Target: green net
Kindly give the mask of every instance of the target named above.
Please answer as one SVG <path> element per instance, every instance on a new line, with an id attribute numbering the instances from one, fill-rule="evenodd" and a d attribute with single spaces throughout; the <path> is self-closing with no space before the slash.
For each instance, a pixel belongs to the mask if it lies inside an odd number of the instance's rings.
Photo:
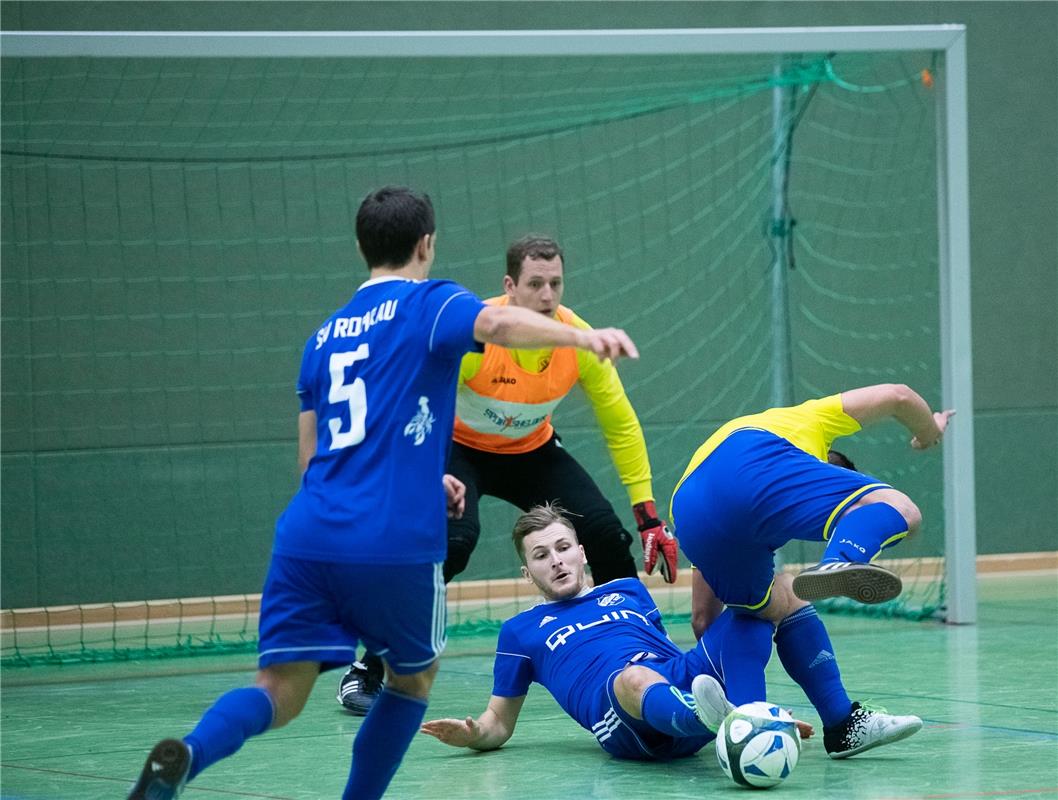
<path id="1" fill-rule="evenodd" d="M 895 55 L 384 59 L 243 59 L 5 58 L 2 65 L 3 663 L 75 658 L 134 658 L 254 646 L 256 604 L 276 518 L 297 486 L 294 382 L 304 339 L 363 279 L 352 223 L 361 196 L 380 183 L 404 183 L 429 192 L 438 212 L 440 249 L 433 275 L 460 281 L 485 297 L 500 292 L 506 243 L 530 230 L 556 235 L 566 250 L 567 303 L 591 323 L 625 326 L 644 355 L 621 374 L 646 431 L 659 505 L 666 501 L 694 449 L 723 420 L 768 407 L 773 352 L 769 287 L 776 247 L 790 246 L 789 293 L 793 400 L 878 381 L 905 381 L 936 402 L 940 391 L 934 106 L 931 53 Z M 933 614 L 943 602 L 943 495 L 939 457 L 910 456 L 900 428 L 876 428 L 849 441 L 858 466 L 908 492 L 924 510 L 923 535 L 896 550 L 907 588 L 893 614 Z M 452 634 L 482 632 L 528 603 L 507 538 L 516 511 L 486 498 L 481 542 L 449 605 Z M 589 407 L 575 392 L 555 415 L 564 443 L 596 479 L 629 525 L 633 521 Z M 775 162 L 787 162 L 788 237 L 777 236 L 771 216 Z M 659 591 L 662 610 L 686 619 L 690 596 L 685 585 Z M 785 93 L 778 140 L 771 107 L 777 86 Z M 784 554 L 787 562 L 812 562 L 819 553 L 807 546 Z"/>

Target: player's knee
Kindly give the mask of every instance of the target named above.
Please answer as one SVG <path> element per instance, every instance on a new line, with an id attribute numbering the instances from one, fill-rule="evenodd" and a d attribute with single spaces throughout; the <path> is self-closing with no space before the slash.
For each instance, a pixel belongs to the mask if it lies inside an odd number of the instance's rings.
<path id="1" fill-rule="evenodd" d="M 660 682 L 665 682 L 664 678 L 656 672 L 641 665 L 631 664 L 624 668 L 614 681 L 614 689 L 615 695 L 622 708 L 637 717 L 641 718 L 642 697 L 649 687 Z"/>
<path id="2" fill-rule="evenodd" d="M 318 673 L 318 665 L 305 662 L 298 662 L 290 664 L 282 664 L 264 668 L 258 672 L 255 684 L 269 695 L 275 709 L 271 729 L 280 728 L 298 716 L 305 706 Z M 303 670 L 301 665 L 307 665 Z"/>
<path id="3" fill-rule="evenodd" d="M 405 695 L 423 700 L 427 699 L 439 667 L 439 663 L 436 659 L 425 669 L 419 672 L 405 675 L 394 673 L 387 664 L 386 675 L 386 687 Z"/>
<path id="4" fill-rule="evenodd" d="M 448 541 L 448 552 L 443 567 L 443 574 L 445 583 L 449 582 L 456 576 L 462 573 L 466 569 L 477 541 L 461 537 L 451 537 Z"/>
<path id="5" fill-rule="evenodd" d="M 918 506 L 905 495 L 901 495 L 903 502 L 897 509 L 907 522 L 909 535 L 915 534 L 918 530 L 922 521 L 922 515 Z"/>
<path id="6" fill-rule="evenodd" d="M 909 535 L 916 533 L 922 523 L 922 514 L 917 505 L 904 493 L 894 489 L 887 489 L 870 493 L 863 498 L 863 505 L 874 503 L 884 503 L 895 509 L 903 518 L 906 524 Z"/>

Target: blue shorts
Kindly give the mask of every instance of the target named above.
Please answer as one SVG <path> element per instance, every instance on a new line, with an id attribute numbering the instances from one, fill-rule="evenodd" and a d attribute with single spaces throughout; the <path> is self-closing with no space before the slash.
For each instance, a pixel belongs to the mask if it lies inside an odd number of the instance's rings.
<path id="1" fill-rule="evenodd" d="M 773 433 L 757 429 L 741 429 L 731 434 L 683 481 L 673 498 L 672 515 L 681 547 L 722 602 L 755 610 L 767 603 L 774 574 L 774 552 L 790 540 L 826 541 L 839 518 L 854 501 L 875 490 L 892 487 L 874 478 L 821 461 Z"/>
<path id="2" fill-rule="evenodd" d="M 412 674 L 426 669 L 442 652 L 446 643 L 446 596 L 441 563 L 394 565 L 339 564 L 273 555 L 262 594 L 259 627 L 259 667 L 295 661 L 317 661 L 323 670 L 344 666 L 355 660 L 357 644 L 362 641 L 367 649 L 381 656 L 396 674 Z"/>
<path id="3" fill-rule="evenodd" d="M 604 689 L 598 693 L 595 703 L 596 707 L 593 716 L 598 721 L 591 725 L 591 730 L 603 750 L 617 758 L 639 760 L 669 760 L 694 755 L 716 737 L 711 734 L 688 737 L 674 737 L 656 730 L 643 720 L 637 720 L 623 710 L 615 696 L 614 682 L 622 670 L 616 670 L 607 678 Z M 716 671 L 710 667 L 701 644 L 695 649 L 672 658 L 648 658 L 634 662 L 657 672 L 682 691 L 689 692 L 693 678 L 704 672 L 717 677 Z"/>

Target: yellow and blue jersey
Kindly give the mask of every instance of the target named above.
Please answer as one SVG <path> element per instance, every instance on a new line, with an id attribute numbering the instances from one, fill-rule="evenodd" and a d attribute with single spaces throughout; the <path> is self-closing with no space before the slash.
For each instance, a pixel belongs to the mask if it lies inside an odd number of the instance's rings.
<path id="1" fill-rule="evenodd" d="M 822 461 L 826 461 L 828 452 L 832 444 L 837 438 L 855 433 L 861 429 L 859 422 L 844 412 L 840 393 L 819 399 L 811 399 L 797 406 L 772 408 L 765 411 L 736 418 L 724 424 L 711 435 L 694 453 L 676 488 L 731 434 L 740 429 L 754 429 L 768 431 L 786 440 L 799 449 Z"/>

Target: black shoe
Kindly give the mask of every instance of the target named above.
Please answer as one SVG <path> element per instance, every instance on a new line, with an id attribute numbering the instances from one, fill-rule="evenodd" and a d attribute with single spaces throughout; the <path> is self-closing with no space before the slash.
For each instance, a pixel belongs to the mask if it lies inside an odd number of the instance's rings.
<path id="1" fill-rule="evenodd" d="M 347 710 L 351 713 L 358 716 L 366 716 L 381 692 L 383 685 L 381 675 L 362 662 L 358 661 L 353 663 L 341 678 L 336 697 L 337 701 Z"/>
<path id="2" fill-rule="evenodd" d="M 899 576 L 877 565 L 864 563 L 834 561 L 821 563 L 805 570 L 793 579 L 793 589 L 795 596 L 807 602 L 843 595 L 864 604 L 877 604 L 891 600 L 899 595 L 902 590 L 902 582 Z"/>
<path id="3" fill-rule="evenodd" d="M 191 751 L 183 741 L 174 739 L 166 739 L 157 743 L 149 754 L 138 780 L 127 796 L 127 800 L 171 800 L 178 797 L 185 784 L 191 763 Z"/>
<path id="4" fill-rule="evenodd" d="M 892 743 L 911 736 L 922 728 L 923 724 L 922 720 L 916 716 L 898 716 L 887 714 L 883 708 L 874 708 L 854 702 L 849 716 L 840 724 L 830 727 L 824 727 L 824 746 L 831 759 L 845 758 L 881 745 Z"/>

